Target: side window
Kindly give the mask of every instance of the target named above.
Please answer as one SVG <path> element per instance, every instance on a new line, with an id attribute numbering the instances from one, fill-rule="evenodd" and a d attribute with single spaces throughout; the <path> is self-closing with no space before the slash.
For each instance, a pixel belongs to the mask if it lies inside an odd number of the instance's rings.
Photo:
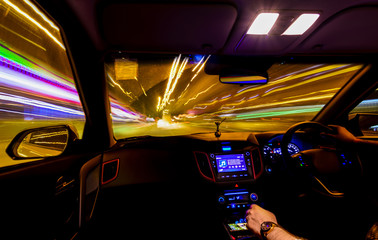
<path id="1" fill-rule="evenodd" d="M 350 116 L 358 123 L 359 127 L 359 128 L 364 136 L 378 136 L 378 89 L 377 89 L 371 94 L 357 106 L 352 111 Z"/>
<path id="2" fill-rule="evenodd" d="M 61 30 L 51 18 L 29 0 L 19 1 L 8 0 L 0 2 L 0 133 L 0 167 L 17 164 L 25 161 L 14 161 L 7 156 L 5 149 L 16 134 L 25 129 L 46 126 L 62 124 L 71 124 L 76 128 L 81 138 L 84 126 L 85 117 L 73 77 L 72 70 L 61 34 Z"/>

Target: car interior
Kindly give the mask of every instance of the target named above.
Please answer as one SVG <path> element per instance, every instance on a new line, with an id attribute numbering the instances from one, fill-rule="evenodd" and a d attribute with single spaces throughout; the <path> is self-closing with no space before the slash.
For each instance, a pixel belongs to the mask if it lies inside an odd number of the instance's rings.
<path id="1" fill-rule="evenodd" d="M 0 0 L 0 132 L 0 230 L 3 239 L 226 239 L 260 239 L 259 235 L 247 229 L 246 211 L 256 204 L 274 213 L 280 226 L 296 236 L 308 239 L 363 239 L 378 220 L 378 80 L 378 0 L 316 0 L 310 1 L 288 0 L 138 0 Z M 344 127 L 361 141 L 368 140 L 367 144 L 343 142 L 335 138 L 337 126 Z"/>

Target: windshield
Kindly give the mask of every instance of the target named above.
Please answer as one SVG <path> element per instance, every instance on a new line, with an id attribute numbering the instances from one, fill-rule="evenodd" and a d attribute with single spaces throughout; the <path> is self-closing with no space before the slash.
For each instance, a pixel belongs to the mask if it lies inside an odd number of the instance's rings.
<path id="1" fill-rule="evenodd" d="M 253 132 L 266 131 L 285 130 L 294 123 L 306 120 L 311 120 L 335 94 L 363 65 L 353 64 L 292 64 L 280 63 L 274 64 L 268 69 L 269 80 L 268 84 L 257 86 L 223 84 L 219 82 L 219 75 L 207 75 L 203 69 L 210 56 L 194 55 L 144 55 L 132 56 L 119 53 L 118 56 L 113 56 L 105 65 L 105 72 L 108 83 L 109 94 L 114 133 L 117 139 L 146 135 L 157 136 L 168 136 L 210 132 L 215 132 L 216 128 L 215 122 L 223 121 L 220 127 L 220 132 L 241 131 L 248 131 Z"/>

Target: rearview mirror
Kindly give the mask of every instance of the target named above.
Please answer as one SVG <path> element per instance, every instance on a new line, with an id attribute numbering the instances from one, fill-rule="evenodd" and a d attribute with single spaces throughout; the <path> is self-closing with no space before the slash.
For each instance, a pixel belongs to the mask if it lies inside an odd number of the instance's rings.
<path id="1" fill-rule="evenodd" d="M 7 154 L 14 160 L 22 160 L 36 158 L 41 158 L 57 156 L 63 153 L 66 149 L 69 144 L 79 138 L 75 129 L 68 125 L 60 125 L 58 126 L 54 126 L 31 129 L 26 130 L 16 135 L 16 136 L 9 145 L 6 150 Z"/>
<path id="2" fill-rule="evenodd" d="M 218 75 L 221 83 L 231 84 L 248 85 L 258 85 L 267 84 L 269 79 L 268 73 L 268 69 L 273 65 L 272 59 L 264 58 L 243 57 L 239 56 L 220 56 L 212 55 L 207 62 L 205 66 L 205 70 L 206 74 L 211 75 Z"/>
<path id="3" fill-rule="evenodd" d="M 268 80 L 267 77 L 256 75 L 225 75 L 223 76 L 219 76 L 219 79 L 221 83 L 233 84 L 248 85 L 260 85 L 267 84 Z"/>

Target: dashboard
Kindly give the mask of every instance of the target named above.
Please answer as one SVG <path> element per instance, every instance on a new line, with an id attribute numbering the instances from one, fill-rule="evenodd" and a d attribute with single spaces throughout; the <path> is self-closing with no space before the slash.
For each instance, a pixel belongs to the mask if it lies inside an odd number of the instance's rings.
<path id="1" fill-rule="evenodd" d="M 115 211 L 131 213 L 135 208 L 143 212 L 145 207 L 152 203 L 161 209 L 161 222 L 170 222 L 172 229 L 180 229 L 181 224 L 175 228 L 175 222 L 170 219 L 177 218 L 176 212 L 167 212 L 163 209 L 180 208 L 184 206 L 189 209 L 187 214 L 193 214 L 186 219 L 192 219 L 199 215 L 208 216 L 198 220 L 193 227 L 200 232 L 207 232 L 208 228 L 200 230 L 199 226 L 207 226 L 218 223 L 223 230 L 218 229 L 210 232 L 225 232 L 227 239 L 240 238 L 252 239 L 256 238 L 246 228 L 245 212 L 254 203 L 264 206 L 269 198 L 266 178 L 272 175 L 281 168 L 282 162 L 280 143 L 283 133 L 258 134 L 242 133 L 222 133 L 221 138 L 216 138 L 213 133 L 172 137 L 153 137 L 122 142 L 104 154 L 101 181 L 103 196 L 109 196 L 109 203 L 103 205 L 116 208 L 118 210 L 107 210 L 103 213 L 110 213 Z M 292 154 L 296 153 L 309 147 L 301 136 L 294 136 L 289 148 Z M 134 229 L 139 229 L 137 222 L 144 221 L 137 216 L 145 214 L 139 214 L 133 217 L 137 220 L 127 223 Z M 185 224 L 189 225 L 194 224 L 189 220 Z M 114 202 L 115 198 L 119 204 Z"/>
<path id="2" fill-rule="evenodd" d="M 294 219 L 306 219 L 300 229 L 305 228 L 308 221 L 319 222 L 311 216 L 323 216 L 334 209 L 333 205 L 328 208 L 323 208 L 323 201 L 328 201 L 323 194 L 317 197 L 306 194 L 313 190 L 307 181 L 292 176 L 282 157 L 281 145 L 283 132 L 252 133 L 222 133 L 221 138 L 216 138 L 213 133 L 171 137 L 153 137 L 137 138 L 118 142 L 116 146 L 104 153 L 100 174 L 101 193 L 96 204 L 97 209 L 95 218 L 104 229 L 111 229 L 115 236 L 127 226 L 127 236 L 131 239 L 145 239 L 169 234 L 170 239 L 182 238 L 183 226 L 191 231 L 185 231 L 185 237 L 195 239 L 259 239 L 246 228 L 245 213 L 254 203 L 280 216 L 280 224 L 290 227 L 299 223 Z M 298 131 L 291 139 L 289 149 L 291 154 L 327 145 L 327 141 Z M 150 230 L 146 232 L 146 223 Z"/>

